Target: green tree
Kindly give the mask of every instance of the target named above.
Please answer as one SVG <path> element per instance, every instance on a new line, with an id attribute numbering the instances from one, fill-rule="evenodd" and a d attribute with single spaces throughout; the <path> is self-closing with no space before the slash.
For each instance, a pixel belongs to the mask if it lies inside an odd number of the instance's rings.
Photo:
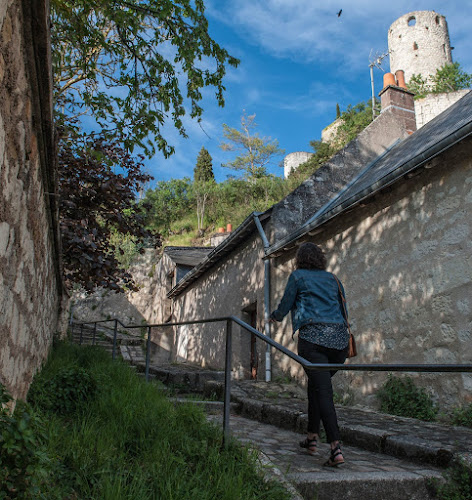
<path id="1" fill-rule="evenodd" d="M 340 118 L 341 117 L 341 113 L 339 104 L 337 102 L 336 107 L 336 119 Z"/>
<path id="2" fill-rule="evenodd" d="M 431 93 L 447 93 L 470 88 L 472 84 L 472 75 L 463 71 L 459 63 L 457 62 L 451 64 L 447 64 L 437 70 L 434 76 L 429 80 L 420 74 L 411 76 L 408 85 L 408 89 L 415 93 L 415 99 L 422 98 Z"/>
<path id="3" fill-rule="evenodd" d="M 52 51 L 54 71 L 54 89 L 57 112 L 64 121 L 82 114 L 92 114 L 103 137 L 117 139 L 128 151 L 139 145 L 149 155 L 154 154 L 156 146 L 166 157 L 175 151 L 163 134 L 163 126 L 170 120 L 182 135 L 187 136 L 182 119 L 186 113 L 199 120 L 203 110 L 200 104 L 203 87 L 214 87 L 218 105 L 224 105 L 223 80 L 227 65 L 237 66 L 239 61 L 231 56 L 210 37 L 203 0 L 51 0 L 52 34 Z"/>
<path id="4" fill-rule="evenodd" d="M 353 139 L 372 122 L 372 103 L 370 100 L 366 102 L 361 102 L 354 106 L 349 105 L 346 111 L 341 114 L 342 123 L 339 127 L 335 143 L 341 147 L 345 145 Z"/>
<path id="5" fill-rule="evenodd" d="M 193 189 L 195 194 L 197 218 L 197 228 L 200 234 L 203 233 L 205 216 L 207 204 L 212 195 L 215 191 L 215 180 L 213 171 L 212 158 L 206 148 L 202 147 L 197 158 L 196 165 L 194 169 L 194 180 Z"/>
<path id="6" fill-rule="evenodd" d="M 52 38 L 52 53 L 54 76 L 55 117 L 58 130 L 60 223 L 63 241 L 65 274 L 67 283 L 79 282 L 89 290 L 99 285 L 122 290 L 122 283 L 132 284 L 131 277 L 125 274 L 115 256 L 124 251 L 112 242 L 131 241 L 138 245 L 150 234 L 144 229 L 142 217 L 134 200 L 135 196 L 151 178 L 144 173 L 141 158 L 135 160 L 128 155 L 138 146 L 150 157 L 158 148 L 166 157 L 175 151 L 164 136 L 164 125 L 172 123 L 182 136 L 186 136 L 182 118 L 187 114 L 199 121 L 203 110 L 201 106 L 202 90 L 208 87 L 215 89 L 217 103 L 224 106 L 223 79 L 228 65 L 236 67 L 239 61 L 232 57 L 210 37 L 203 0 L 51 0 Z M 170 207 L 162 201 L 163 212 L 158 218 L 167 232 L 174 215 Z M 87 134 L 80 130 L 81 115 L 90 115 L 94 121 L 87 123 L 95 132 Z"/>
<path id="7" fill-rule="evenodd" d="M 196 165 L 194 169 L 194 182 L 206 182 L 215 180 L 213 169 L 212 157 L 205 147 L 202 147 L 197 158 Z"/>
<path id="8" fill-rule="evenodd" d="M 183 217 L 193 206 L 191 179 L 186 177 L 183 179 L 172 179 L 168 181 L 159 181 L 154 189 L 148 190 L 144 198 L 144 202 L 147 206 L 147 211 L 146 222 L 149 227 L 159 231 L 164 235 L 168 236 L 171 232 L 171 224 Z"/>
<path id="9" fill-rule="evenodd" d="M 148 181 L 150 177 L 144 173 L 140 161 L 133 158 L 118 145 L 98 138 L 73 136 L 59 142 L 58 160 L 59 196 L 59 219 L 62 239 L 63 263 L 66 284 L 71 287 L 74 283 L 82 285 L 88 292 L 99 286 L 123 291 L 124 287 L 135 288 L 132 278 L 123 268 L 117 255 L 125 255 L 118 238 L 113 239 L 112 235 L 132 235 L 137 245 L 145 239 L 152 238 L 157 246 L 160 242 L 159 238 L 144 227 L 144 205 L 135 204 L 135 195 L 140 186 Z"/>
<path id="10" fill-rule="evenodd" d="M 440 93 L 451 92 L 470 88 L 472 84 L 472 74 L 469 74 L 462 70 L 459 63 L 457 62 L 449 65 L 445 65 L 441 68 L 438 69 L 433 79 L 433 93 Z"/>
<path id="11" fill-rule="evenodd" d="M 277 157 L 284 154 L 284 150 L 279 148 L 278 141 L 265 137 L 259 137 L 258 133 L 254 131 L 257 126 L 255 122 L 255 115 L 248 115 L 244 114 L 241 118 L 241 130 L 229 127 L 227 124 L 223 124 L 223 135 L 228 142 L 221 143 L 220 147 L 225 151 L 236 151 L 241 153 L 234 160 L 221 166 L 239 171 L 244 171 L 246 179 L 253 180 L 267 175 L 266 166 Z"/>

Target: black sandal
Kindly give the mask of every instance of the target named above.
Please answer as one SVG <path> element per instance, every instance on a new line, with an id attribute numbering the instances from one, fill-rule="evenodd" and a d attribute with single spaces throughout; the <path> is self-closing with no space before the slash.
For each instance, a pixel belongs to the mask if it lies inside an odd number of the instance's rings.
<path id="1" fill-rule="evenodd" d="M 300 441 L 299 443 L 300 447 L 307 449 L 308 453 L 312 455 L 316 454 L 317 440 L 316 438 L 310 439 L 307 437 L 304 441 Z"/>
<path id="2" fill-rule="evenodd" d="M 338 443 L 335 448 L 331 450 L 330 456 L 327 461 L 323 464 L 325 466 L 336 467 L 345 463 L 340 446 Z M 341 457 L 340 459 L 336 460 L 337 457 Z"/>

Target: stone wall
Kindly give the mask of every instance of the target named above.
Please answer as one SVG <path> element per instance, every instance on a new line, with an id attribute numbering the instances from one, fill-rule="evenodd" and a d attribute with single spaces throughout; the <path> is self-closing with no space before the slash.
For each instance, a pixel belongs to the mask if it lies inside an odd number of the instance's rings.
<path id="1" fill-rule="evenodd" d="M 1 2 L 0 11 L 0 310 L 0 380 L 16 398 L 24 398 L 33 376 L 48 354 L 54 334 L 59 327 L 62 286 L 60 276 L 54 177 L 54 152 L 51 104 L 51 69 L 49 53 L 48 8 L 46 1 L 34 0 L 27 2 L 9 0 Z"/>
<path id="2" fill-rule="evenodd" d="M 472 272 L 472 139 L 467 139 L 464 143 L 441 155 L 419 175 L 408 180 L 403 180 L 387 193 L 379 194 L 373 202 L 336 219 L 312 240 L 327 250 L 329 269 L 337 274 L 345 285 L 353 330 L 356 335 L 359 354 L 354 363 L 472 363 Z M 419 385 L 431 390 L 443 407 L 453 406 L 472 401 L 472 374 L 411 374 Z M 336 375 L 336 390 L 352 397 L 355 402 L 376 407 L 375 393 L 387 376 L 380 372 L 354 373 L 344 372 Z M 276 303 L 280 298 L 289 273 L 293 268 L 294 252 L 273 260 L 273 296 Z M 275 339 L 293 348 L 294 344 L 290 337 L 290 323 L 287 319 L 274 333 Z M 293 376 L 304 377 L 298 367 L 281 358 L 276 365 Z"/>
<path id="3" fill-rule="evenodd" d="M 430 121 L 451 106 L 457 101 L 466 95 L 470 90 L 466 89 L 448 93 L 431 94 L 421 99 L 417 99 L 414 104 L 415 106 L 416 124 L 418 129 Z"/>
<path id="4" fill-rule="evenodd" d="M 251 319 L 250 309 L 255 308 L 255 326 L 259 331 L 263 331 L 264 297 L 264 269 L 262 243 L 256 229 L 254 234 L 235 251 L 214 266 L 175 299 L 173 307 L 173 321 L 190 321 L 194 319 L 221 317 L 234 315 L 249 323 Z M 225 357 L 225 334 L 226 323 L 220 323 L 179 327 L 175 330 L 175 358 L 180 361 L 186 361 L 199 364 L 205 367 L 223 369 Z M 251 343 L 250 334 L 233 324 L 233 372 L 236 377 L 249 378 L 250 371 Z M 263 358 L 266 346 L 258 342 L 256 347 L 259 367 L 258 376 L 264 378 Z"/>

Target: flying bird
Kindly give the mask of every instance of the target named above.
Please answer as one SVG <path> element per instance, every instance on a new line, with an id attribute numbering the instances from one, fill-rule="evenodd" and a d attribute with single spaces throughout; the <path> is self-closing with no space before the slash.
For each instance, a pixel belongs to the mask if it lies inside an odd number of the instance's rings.
<path id="1" fill-rule="evenodd" d="M 338 19 L 340 17 L 342 13 L 342 9 L 341 8 L 337 14 Z"/>

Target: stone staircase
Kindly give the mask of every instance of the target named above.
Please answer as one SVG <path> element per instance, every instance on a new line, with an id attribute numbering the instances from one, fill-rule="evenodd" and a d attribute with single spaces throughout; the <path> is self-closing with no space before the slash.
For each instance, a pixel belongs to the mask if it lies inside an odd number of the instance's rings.
<path id="1" fill-rule="evenodd" d="M 85 345 L 96 345 L 103 348 L 112 355 L 113 349 L 113 343 L 114 333 L 113 329 L 102 326 L 98 326 L 96 330 L 91 326 L 86 325 L 82 328 L 76 325 L 72 325 L 69 332 L 72 341 L 78 344 Z M 145 358 L 142 347 L 145 340 L 139 337 L 121 332 L 116 335 L 116 348 L 115 355 L 121 358 L 133 366 L 145 363 Z"/>
<path id="2" fill-rule="evenodd" d="M 258 450 L 264 474 L 284 482 L 293 499 L 327 500 L 336 499 L 365 500 L 436 500 L 434 482 L 443 482 L 445 469 L 460 459 L 472 465 L 472 429 L 427 423 L 413 419 L 386 415 L 366 408 L 338 406 L 337 410 L 346 464 L 338 469 L 322 466 L 329 454 L 329 444 L 319 443 L 317 455 L 308 455 L 299 448 L 298 442 L 304 438 L 307 422 L 305 390 L 295 384 L 269 383 L 245 380 L 232 382 L 230 432 L 236 439 Z M 149 376 L 183 392 L 203 395 L 200 401 L 192 399 L 192 403 L 205 405 L 209 421 L 222 425 L 222 396 L 224 388 L 224 372 L 207 370 L 184 364 L 150 364 Z M 134 339 L 120 338 L 120 355 L 141 373 L 146 369 L 142 346 L 127 344 Z M 174 398 L 174 402 L 189 401 L 184 398 Z M 111 344 L 109 335 L 102 342 Z"/>

